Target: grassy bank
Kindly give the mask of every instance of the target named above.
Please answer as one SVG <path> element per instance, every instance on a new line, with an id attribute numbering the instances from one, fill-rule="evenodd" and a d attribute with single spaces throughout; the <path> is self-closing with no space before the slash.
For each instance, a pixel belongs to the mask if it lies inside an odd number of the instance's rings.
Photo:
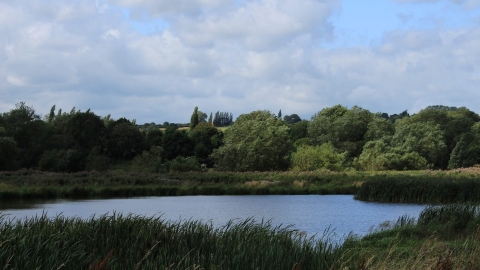
<path id="1" fill-rule="evenodd" d="M 250 172 L 240 173 L 209 171 L 203 172 L 169 173 L 162 174 L 154 173 L 116 171 L 102 172 L 54 173 L 25 170 L 13 172 L 0 172 L 0 200 L 13 199 L 46 198 L 100 198 L 146 196 L 220 195 L 240 195 L 299 194 L 355 194 L 357 199 L 367 201 L 418 203 L 427 203 L 480 202 L 480 168 L 465 169 L 448 171 L 407 171 L 363 172 L 359 171 L 341 172 L 320 171 L 316 172 Z"/>
<path id="2" fill-rule="evenodd" d="M 400 217 L 396 224 L 384 224 L 376 232 L 359 239 L 351 238 L 342 245 L 343 254 L 353 263 L 354 267 L 349 269 L 426 269 L 439 270 L 462 269 L 480 269 L 480 259 L 478 255 L 480 251 L 480 210 L 478 206 L 468 205 L 448 205 L 444 206 L 434 206 L 426 208 L 420 215 L 417 220 L 407 217 Z"/>
<path id="3" fill-rule="evenodd" d="M 331 172 L 313 173 L 283 172 L 255 172 L 247 173 L 205 172 L 171 173 L 164 174 L 129 172 L 83 172 L 68 174 L 43 172 L 27 170 L 13 172 L 0 172 L 0 199 L 56 198 L 95 198 L 146 196 L 171 196 L 194 195 L 253 195 L 284 194 L 354 194 L 356 187 L 355 178 L 349 178 L 346 173 L 335 173 Z"/>
<path id="4" fill-rule="evenodd" d="M 426 208 L 417 221 L 404 216 L 394 225 L 385 225 L 378 231 L 362 238 L 350 237 L 342 246 L 329 243 L 328 239 L 320 240 L 308 237 L 291 227 L 275 227 L 269 222 L 258 223 L 250 219 L 237 223 L 231 222 L 222 227 L 215 228 L 208 224 L 193 221 L 169 222 L 157 217 L 123 216 L 119 215 L 103 216 L 86 220 L 59 216 L 52 219 L 41 217 L 31 218 L 18 222 L 8 221 L 5 216 L 0 218 L 0 267 L 7 269 L 176 269 L 443 269 L 478 269 L 480 265 L 478 254 L 480 250 L 479 210 L 478 206 L 459 205 Z"/>

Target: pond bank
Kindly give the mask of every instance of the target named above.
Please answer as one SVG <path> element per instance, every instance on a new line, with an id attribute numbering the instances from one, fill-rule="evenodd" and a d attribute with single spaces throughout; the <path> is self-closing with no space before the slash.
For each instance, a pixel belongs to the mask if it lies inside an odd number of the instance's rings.
<path id="1" fill-rule="evenodd" d="M 115 171 L 103 172 L 53 173 L 30 170 L 24 170 L 13 172 L 0 172 L 0 200 L 38 198 L 103 198 L 149 196 L 217 195 L 264 195 L 345 194 L 356 195 L 357 200 L 414 203 L 440 203 L 480 201 L 480 168 L 471 168 L 462 170 L 444 171 L 400 171 L 366 172 L 357 171 L 345 172 L 332 172 L 328 171 L 312 172 L 250 172 L 240 173 L 211 171 L 205 172 L 169 173 L 165 174 Z"/>

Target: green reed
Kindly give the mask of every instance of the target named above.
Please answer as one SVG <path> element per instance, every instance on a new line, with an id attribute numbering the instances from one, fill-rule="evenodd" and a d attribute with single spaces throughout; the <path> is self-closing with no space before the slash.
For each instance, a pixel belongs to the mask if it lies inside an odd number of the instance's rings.
<path id="1" fill-rule="evenodd" d="M 221 227 L 214 227 L 210 224 L 190 220 L 174 222 L 166 221 L 159 217 L 145 217 L 141 216 L 113 214 L 95 217 L 85 220 L 60 216 L 48 218 L 44 215 L 17 221 L 10 220 L 5 216 L 0 216 L 0 261 L 5 269 L 85 269 L 97 267 L 104 261 L 106 269 L 289 269 L 296 264 L 301 265 L 302 269 L 329 269 L 339 258 L 337 246 L 327 241 L 321 241 L 305 235 L 289 226 L 275 226 L 269 221 L 256 222 L 252 219 L 236 222 L 232 221 Z"/>
<path id="2" fill-rule="evenodd" d="M 425 208 L 416 219 L 406 216 L 400 217 L 396 223 L 383 225 L 371 233 L 361 238 L 351 237 L 344 242 L 342 249 L 344 254 L 351 254 L 347 257 L 350 263 L 342 262 L 353 269 L 436 269 L 440 270 L 455 269 L 480 269 L 480 259 L 478 255 L 480 251 L 480 209 L 479 205 L 463 204 L 451 204 L 453 205 L 430 206 Z"/>
<path id="3" fill-rule="evenodd" d="M 423 176 L 411 177 L 398 176 L 396 177 L 388 177 L 372 179 L 364 182 L 355 195 L 356 199 L 367 201 L 393 202 L 416 203 L 453 203 L 476 202 L 480 202 L 480 179 L 476 179 L 457 177 L 421 177 Z"/>

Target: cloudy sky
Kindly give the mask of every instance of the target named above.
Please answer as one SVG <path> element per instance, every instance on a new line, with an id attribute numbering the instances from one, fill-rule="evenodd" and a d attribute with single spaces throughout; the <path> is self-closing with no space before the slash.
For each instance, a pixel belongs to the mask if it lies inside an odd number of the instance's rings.
<path id="1" fill-rule="evenodd" d="M 25 101 L 42 114 L 47 114 L 53 104 L 67 112 L 73 107 L 84 111 L 90 109 L 98 115 L 136 119 L 138 123 L 188 122 L 195 106 L 207 113 L 219 111 L 233 112 L 234 116 L 260 109 L 277 113 L 281 108 L 283 115 L 295 113 L 307 119 L 323 108 L 339 104 L 350 107 L 357 105 L 375 112 L 398 113 L 406 109 L 412 114 L 429 105 L 465 106 L 480 114 L 480 0 L 174 0 L 0 0 L 0 112 L 8 112 L 17 102 Z"/>

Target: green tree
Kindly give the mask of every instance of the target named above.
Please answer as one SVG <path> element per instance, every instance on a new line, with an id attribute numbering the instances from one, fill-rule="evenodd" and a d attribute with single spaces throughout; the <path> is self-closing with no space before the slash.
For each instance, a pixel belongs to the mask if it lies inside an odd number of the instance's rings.
<path id="1" fill-rule="evenodd" d="M 0 126 L 4 127 L 5 131 L 5 137 L 8 137 L 14 140 L 18 149 L 17 161 L 20 167 L 29 168 L 36 166 L 43 152 L 51 147 L 52 141 L 53 128 L 45 122 L 41 120 L 41 118 L 32 107 L 26 105 L 25 102 L 16 103 L 16 108 L 4 113 L 0 117 Z"/>
<path id="2" fill-rule="evenodd" d="M 290 137 L 292 142 L 294 142 L 300 139 L 305 138 L 307 137 L 307 133 L 308 127 L 309 122 L 305 120 L 298 122 L 290 125 L 290 130 L 289 135 Z"/>
<path id="3" fill-rule="evenodd" d="M 198 111 L 198 107 L 195 107 L 194 112 L 192 114 L 190 122 L 190 130 L 192 130 L 198 125 L 199 121 Z"/>
<path id="4" fill-rule="evenodd" d="M 168 170 L 171 172 L 182 172 L 195 171 L 199 171 L 201 170 L 201 166 L 199 162 L 197 161 L 195 157 L 186 157 L 178 156 L 173 160 L 167 163 Z"/>
<path id="5" fill-rule="evenodd" d="M 349 109 L 340 105 L 335 106 L 330 108 L 326 108 L 313 116 L 311 121 L 308 126 L 308 136 L 316 146 L 329 142 L 340 152 L 345 153 L 347 158 L 358 157 L 362 151 L 363 146 L 365 143 L 364 136 L 368 129 L 368 125 L 372 120 L 374 116 L 371 112 L 360 107 L 355 106 Z"/>
<path id="6" fill-rule="evenodd" d="M 443 130 L 441 130 L 440 125 L 433 122 L 417 123 L 410 121 L 410 118 L 397 121 L 395 134 L 392 138 L 392 147 L 394 147 L 396 152 L 403 154 L 414 152 L 418 153 L 428 161 L 428 163 L 436 167 L 442 167 L 442 161 L 446 159 L 446 155 L 448 160 L 448 153 Z"/>
<path id="7" fill-rule="evenodd" d="M 163 154 L 163 149 L 159 146 L 152 146 L 149 151 L 144 151 L 139 155 L 134 158 L 132 164 L 132 169 L 136 171 L 148 172 L 152 172 L 156 173 L 160 172 L 164 169 L 163 166 L 163 162 L 162 158 Z"/>
<path id="8" fill-rule="evenodd" d="M 138 127 L 127 120 L 123 118 L 116 121 L 113 125 L 114 126 L 109 128 L 108 137 L 107 151 L 112 158 L 117 159 L 125 160 L 129 160 L 141 153 L 146 147 L 144 144 L 144 138 Z"/>
<path id="9" fill-rule="evenodd" d="M 55 105 L 53 105 L 51 109 L 48 117 L 47 120 L 48 123 L 52 123 L 55 117 Z"/>
<path id="10" fill-rule="evenodd" d="M 213 123 L 213 116 L 211 112 L 210 115 L 208 119 L 208 123 Z"/>
<path id="11" fill-rule="evenodd" d="M 179 156 L 187 157 L 192 156 L 194 147 L 194 143 L 188 135 L 185 130 L 179 130 L 171 126 L 165 129 L 162 137 L 163 159 L 166 160 L 172 160 Z"/>
<path id="12" fill-rule="evenodd" d="M 336 151 L 331 143 L 326 143 L 319 146 L 313 146 L 303 145 L 298 148 L 297 151 L 292 154 L 292 165 L 294 170 L 307 171 L 311 171 L 320 169 L 324 168 L 329 170 L 336 171 L 340 170 L 342 166 L 342 162 L 344 161 L 344 156 L 336 152 Z"/>
<path id="13" fill-rule="evenodd" d="M 0 126 L 0 171 L 4 171 L 15 170 L 19 168 L 19 163 L 17 157 L 19 150 L 16 143 L 14 139 L 10 137 L 5 137 L 6 133 L 4 128 Z"/>
<path id="14" fill-rule="evenodd" d="M 221 146 L 223 135 L 223 133 L 209 123 L 203 122 L 205 123 L 199 123 L 189 134 L 195 146 L 194 149 L 194 155 L 201 164 L 206 164 L 210 167 L 214 166 L 213 165 L 213 160 L 210 159 L 210 155 L 212 154 L 213 150 Z"/>
<path id="15" fill-rule="evenodd" d="M 289 128 L 284 122 L 278 119 L 269 111 L 255 111 L 248 114 L 243 114 L 239 116 L 235 122 L 229 129 L 225 131 L 224 145 L 213 152 L 212 156 L 220 169 L 232 171 L 259 171 L 282 170 L 288 169 L 290 154 L 292 150 L 292 144 L 289 138 Z"/>
<path id="16" fill-rule="evenodd" d="M 455 147 L 452 152 L 450 156 L 449 162 L 448 169 L 452 169 L 466 167 L 470 167 L 478 163 L 480 155 L 480 140 L 478 136 L 470 132 L 468 132 L 463 134 L 460 140 Z"/>
<path id="17" fill-rule="evenodd" d="M 367 130 L 364 137 L 365 138 L 365 142 L 376 140 L 378 140 L 386 136 L 393 136 L 395 132 L 395 128 L 393 124 L 388 120 L 384 118 L 377 116 L 372 119 L 372 120 L 367 126 Z"/>
<path id="18" fill-rule="evenodd" d="M 287 124 L 294 124 L 303 120 L 296 114 L 292 114 L 290 115 L 285 115 L 283 119 Z"/>
<path id="19" fill-rule="evenodd" d="M 207 122 L 207 118 L 208 116 L 207 114 L 203 112 L 198 110 L 197 114 L 198 116 L 198 122 L 201 123 Z"/>

